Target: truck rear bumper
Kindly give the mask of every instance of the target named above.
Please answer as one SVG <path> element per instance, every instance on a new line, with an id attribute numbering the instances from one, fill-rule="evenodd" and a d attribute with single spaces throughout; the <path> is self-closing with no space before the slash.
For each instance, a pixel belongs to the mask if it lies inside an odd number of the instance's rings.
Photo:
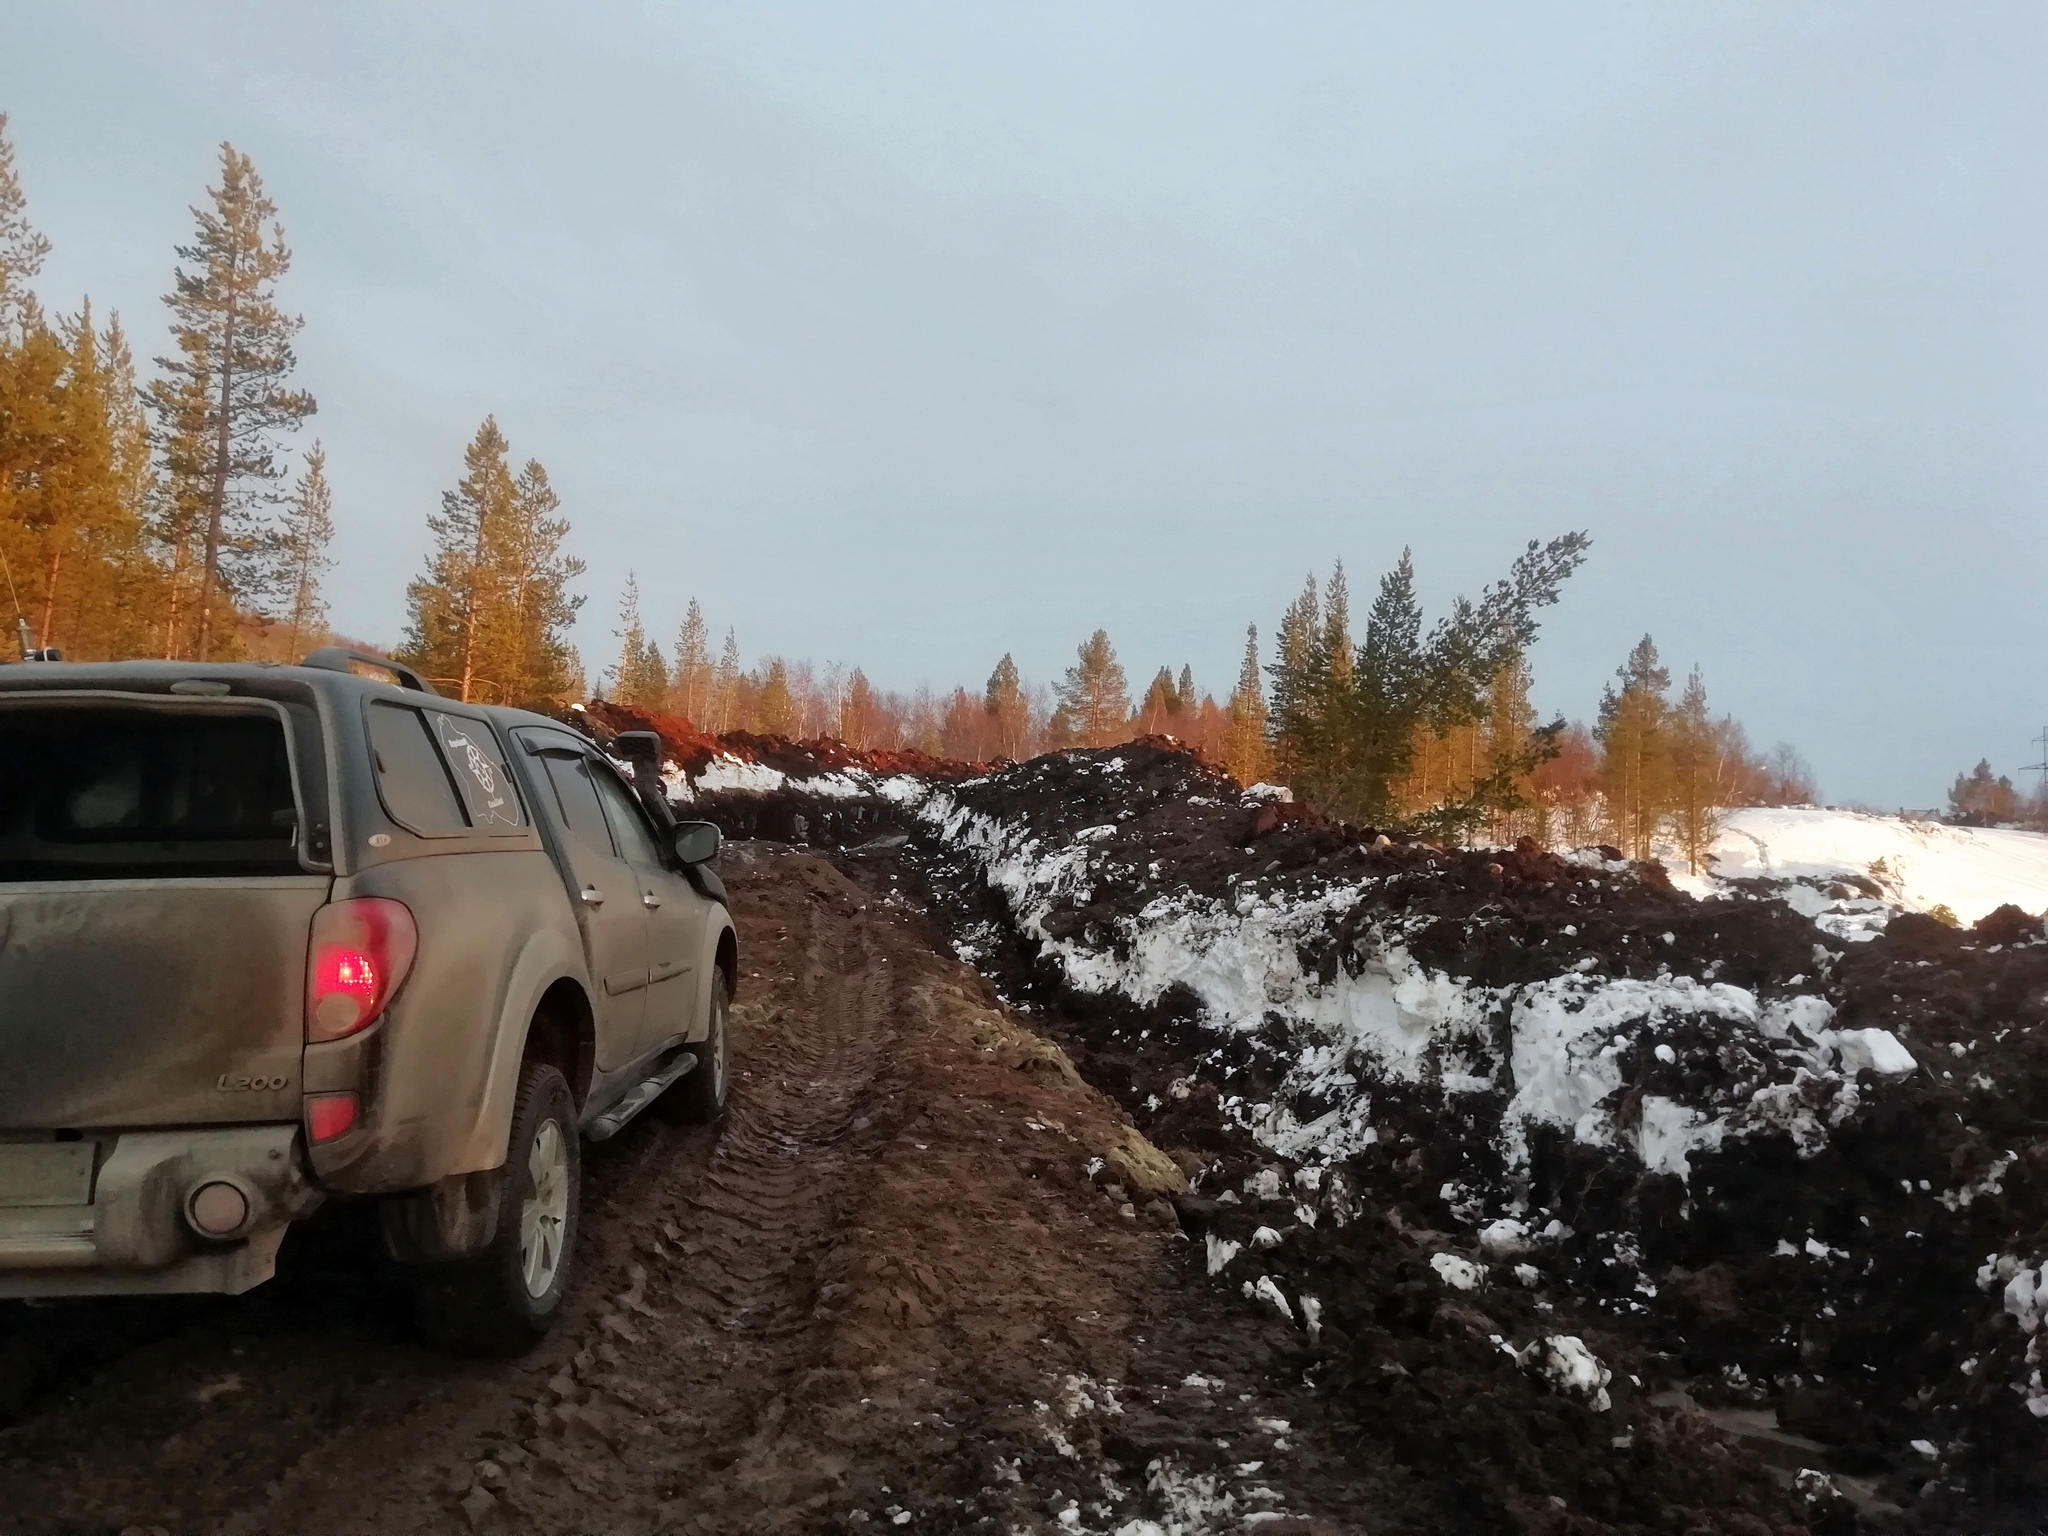
<path id="1" fill-rule="evenodd" d="M 29 1176 L 10 1183 L 0 1176 L 0 1297 L 208 1292 L 237 1294 L 269 1278 L 287 1225 L 317 1208 L 322 1196 L 306 1181 L 298 1154 L 299 1129 L 292 1124 L 183 1131 L 122 1133 L 99 1142 L 88 1184 L 67 1194 Z M 201 1231 L 194 1204 L 208 1190 L 232 1212 L 238 1195 L 246 1216 L 218 1237 Z M 0 1174 L 10 1154 L 25 1163 L 49 1143 L 0 1143 Z"/>

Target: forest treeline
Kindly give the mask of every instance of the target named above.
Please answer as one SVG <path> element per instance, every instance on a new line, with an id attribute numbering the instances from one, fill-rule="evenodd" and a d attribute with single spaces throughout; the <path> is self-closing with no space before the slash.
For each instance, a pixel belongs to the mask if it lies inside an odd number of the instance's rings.
<path id="1" fill-rule="evenodd" d="M 1027 680 L 1006 653 L 978 687 L 881 689 L 861 667 L 766 657 L 744 667 L 735 630 L 717 635 L 693 598 L 665 650 L 631 578 L 622 597 L 615 656 L 598 684 L 612 699 L 681 714 L 705 731 L 745 730 L 984 761 L 1163 734 L 1190 744 L 1246 782 L 1276 781 L 1332 816 L 1454 837 L 1569 845 L 1608 841 L 1639 857 L 1662 839 L 1696 862 L 1712 839 L 1719 807 L 1813 800 L 1813 778 L 1789 746 L 1758 755 L 1733 719 L 1712 712 L 1697 668 L 1677 693 L 1648 635 L 1624 659 L 1591 727 L 1536 718 L 1529 658 L 1538 620 L 1585 557 L 1589 541 L 1580 533 L 1528 545 L 1500 580 L 1425 627 L 1409 556 L 1384 575 L 1355 634 L 1346 572 L 1309 580 L 1275 625 L 1269 657 L 1252 626 L 1229 687 L 1203 687 L 1189 665 L 1162 666 L 1135 686 L 1104 629 L 1079 642 L 1073 665 L 1051 681 Z M 218 180 L 193 209 L 192 237 L 170 253 L 163 345 L 143 379 L 119 315 L 47 307 L 33 286 L 51 246 L 33 225 L 0 115 L 0 578 L 21 649 L 89 660 L 123 657 L 293 659 L 330 639 L 325 588 L 337 518 L 319 442 L 293 449 L 318 402 L 297 380 L 294 342 L 304 324 L 280 299 L 293 259 L 278 212 L 248 156 L 222 144 Z M 542 462 L 516 453 L 494 417 L 484 417 L 427 526 L 432 550 L 407 592 L 407 631 L 391 651 L 457 698 L 560 711 L 587 689 L 571 639 L 585 566 L 569 552 L 570 523 Z"/>

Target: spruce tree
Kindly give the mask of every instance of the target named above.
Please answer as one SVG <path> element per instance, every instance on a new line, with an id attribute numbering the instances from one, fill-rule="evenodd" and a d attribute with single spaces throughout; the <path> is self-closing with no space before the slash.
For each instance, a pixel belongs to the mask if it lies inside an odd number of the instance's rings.
<path id="1" fill-rule="evenodd" d="M 570 523 L 558 515 L 562 505 L 541 462 L 529 459 L 512 484 L 504 533 L 493 551 L 497 590 L 504 595 L 505 616 L 492 627 L 501 650 L 499 696 L 506 702 L 537 708 L 581 692 L 581 669 L 567 636 L 584 599 L 569 587 L 586 569 L 584 562 L 565 553 Z"/>
<path id="2" fill-rule="evenodd" d="M 1428 702 L 1428 671 L 1421 638 L 1422 614 L 1415 594 L 1412 552 L 1405 547 L 1396 566 L 1383 577 L 1355 658 L 1353 679 L 1352 760 L 1353 779 L 1345 809 L 1360 819 L 1375 824 L 1391 824 L 1400 818 L 1393 794 L 1396 783 L 1408 773 L 1413 758 L 1417 727 L 1424 721 Z"/>
<path id="3" fill-rule="evenodd" d="M 1247 628 L 1246 649 L 1237 682 L 1229 701 L 1224 755 L 1226 770 L 1242 785 L 1262 782 L 1269 767 L 1266 740 L 1267 717 L 1260 668 L 1256 625 Z"/>
<path id="4" fill-rule="evenodd" d="M 630 570 L 621 596 L 620 628 L 613 633 L 621 640 L 620 658 L 607 672 L 612 698 L 617 703 L 639 706 L 644 704 L 644 664 L 647 640 L 641 615 L 636 575 Z"/>
<path id="5" fill-rule="evenodd" d="M 1085 746 L 1100 747 L 1123 738 L 1130 712 L 1126 678 L 1107 633 L 1099 629 L 1077 648 L 1077 664 L 1067 670 L 1058 691 L 1072 731 Z"/>
<path id="6" fill-rule="evenodd" d="M 198 227 L 193 243 L 175 248 L 181 263 L 165 301 L 172 313 L 177 356 L 157 360 L 165 375 L 150 387 L 150 400 L 158 415 L 166 476 L 174 484 L 172 538 L 183 543 L 182 558 L 197 558 L 192 652 L 204 661 L 214 644 L 217 598 L 232 599 L 263 560 L 261 537 L 274 481 L 284 472 L 278 458 L 279 438 L 317 410 L 312 394 L 287 387 L 296 360 L 290 343 L 304 322 L 278 308 L 275 289 L 292 262 L 275 211 L 249 158 L 223 143 L 221 185 L 210 190 L 211 207 L 192 209 Z"/>
<path id="7" fill-rule="evenodd" d="M 1178 700 L 1178 712 L 1185 713 L 1193 711 L 1196 707 L 1196 691 L 1191 665 L 1184 663 L 1175 685 L 1175 693 Z"/>
<path id="8" fill-rule="evenodd" d="M 706 727 L 714 678 L 714 670 L 708 647 L 708 628 L 698 600 L 691 597 L 676 641 L 672 672 L 672 690 L 676 710 L 700 730 Z"/>
<path id="9" fill-rule="evenodd" d="M 486 417 L 465 452 L 465 473 L 454 490 L 443 494 L 441 511 L 427 518 L 435 543 L 426 574 L 408 586 L 409 629 L 397 656 L 466 702 L 480 696 L 480 684 L 490 683 L 494 696 L 496 664 L 511 650 L 507 634 L 503 552 L 513 516 L 513 481 L 508 465 L 509 445 L 493 417 Z"/>
<path id="10" fill-rule="evenodd" d="M 1319 592 L 1312 572 L 1301 592 L 1282 615 L 1278 631 L 1275 661 L 1268 670 L 1272 680 L 1268 720 L 1274 767 L 1291 784 L 1306 752 L 1311 751 L 1316 699 L 1313 678 L 1318 669 L 1317 653 L 1322 635 Z"/>
<path id="11" fill-rule="evenodd" d="M 715 676 L 715 699 L 713 709 L 717 722 L 713 731 L 720 734 L 738 728 L 737 714 L 742 676 L 735 631 L 729 626 Z"/>
<path id="12" fill-rule="evenodd" d="M 791 736 L 795 730 L 795 717 L 787 664 L 780 658 L 769 658 L 760 690 L 758 731 L 762 734 L 776 736 Z"/>
<path id="13" fill-rule="evenodd" d="M 989 678 L 984 693 L 984 706 L 993 727 L 995 752 L 998 756 L 1014 760 L 1022 757 L 1030 725 L 1030 705 L 1012 656 L 1006 652 L 996 665 Z"/>
<path id="14" fill-rule="evenodd" d="M 1161 667 L 1148 687 L 1137 711 L 1135 726 L 1141 734 L 1162 734 L 1170 731 L 1180 706 L 1172 674 L 1168 668 Z"/>
<path id="15" fill-rule="evenodd" d="M 277 569 L 273 582 L 287 626 L 285 661 L 297 662 L 304 642 L 325 631 L 327 614 L 323 583 L 334 562 L 327 551 L 334 533 L 330 490 L 325 473 L 325 453 L 317 440 L 307 455 L 300 481 L 284 510 L 275 546 Z"/>
<path id="16" fill-rule="evenodd" d="M 1646 634 L 1616 673 L 1616 684 L 1603 691 L 1596 734 L 1602 749 L 1601 778 L 1611 836 L 1627 857 L 1647 859 L 1672 802 L 1670 707 L 1666 698 L 1671 676 L 1662 665 L 1652 638 Z"/>

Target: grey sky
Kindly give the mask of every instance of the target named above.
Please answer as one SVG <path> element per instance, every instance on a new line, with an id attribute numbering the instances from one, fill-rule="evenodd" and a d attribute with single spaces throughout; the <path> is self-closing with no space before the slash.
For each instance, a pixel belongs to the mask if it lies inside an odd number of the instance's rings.
<path id="1" fill-rule="evenodd" d="M 15 0 L 0 44 L 0 83 L 34 217 L 56 243 L 45 298 L 120 308 L 143 357 L 163 349 L 160 295 L 225 137 L 256 159 L 299 257 L 288 287 L 342 520 L 333 617 L 349 633 L 395 638 L 437 500 L 486 411 L 553 473 L 590 570 L 580 643 L 594 670 L 609 657 L 618 586 L 633 567 L 664 650 L 690 594 L 745 650 L 861 663 L 884 686 L 978 684 L 1004 649 L 1043 681 L 1102 623 L 1137 684 L 1163 662 L 1227 691 L 1248 621 L 1266 633 L 1307 569 L 1346 560 L 1361 610 L 1379 571 L 1411 543 L 1431 602 L 1491 578 L 1524 539 L 1583 526 L 1597 544 L 1534 656 L 1541 705 L 1582 717 L 1634 638 L 1651 630 L 1675 671 L 1700 662 L 1716 705 L 1806 751 L 1830 796 L 1925 806 L 1979 754 L 2013 772 L 2048 714 L 2043 536 L 2048 8 L 2014 5 L 808 6 L 29 5 Z"/>

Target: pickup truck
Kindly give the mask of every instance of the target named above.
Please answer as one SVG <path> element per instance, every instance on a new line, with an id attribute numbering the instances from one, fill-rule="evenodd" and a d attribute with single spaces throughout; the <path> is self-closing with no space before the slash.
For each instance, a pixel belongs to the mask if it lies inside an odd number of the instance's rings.
<path id="1" fill-rule="evenodd" d="M 707 1122 L 724 1112 L 730 1079 L 727 1010 L 737 977 L 737 940 L 715 871 L 718 830 L 670 817 L 653 737 L 615 739 L 608 754 L 575 728 L 533 712 L 455 702 L 393 663 L 329 648 L 296 665 L 53 662 L 0 666 L 0 1298 L 243 1291 L 271 1277 L 285 1231 L 327 1202 L 375 1202 L 380 1240 L 412 1280 L 423 1328 L 446 1348 L 481 1353 L 516 1352 L 540 1337 L 563 1305 L 577 1229 L 582 1141 L 607 1138 L 640 1112 Z"/>

